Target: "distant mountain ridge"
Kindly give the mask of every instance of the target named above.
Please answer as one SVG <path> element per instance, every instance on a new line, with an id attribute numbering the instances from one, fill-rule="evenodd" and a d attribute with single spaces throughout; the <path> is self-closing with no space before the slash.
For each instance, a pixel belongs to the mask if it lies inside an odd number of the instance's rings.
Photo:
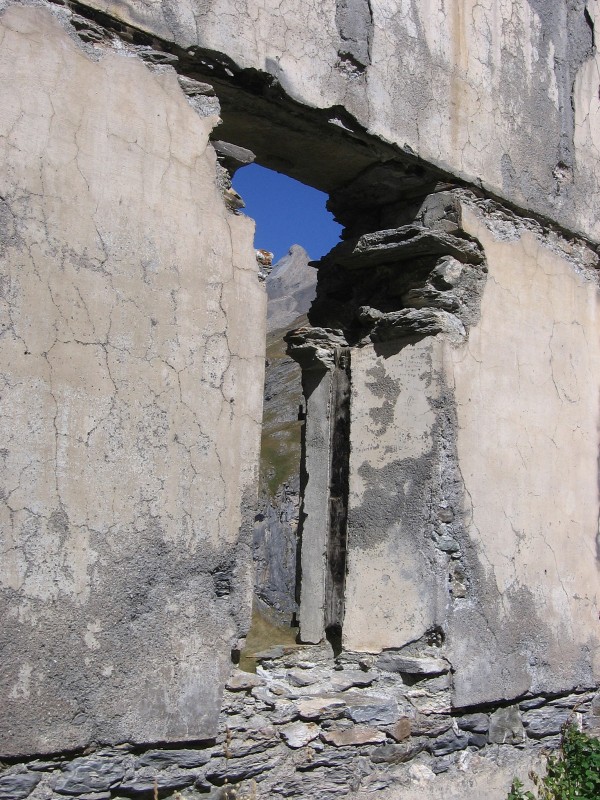
<path id="1" fill-rule="evenodd" d="M 266 281 L 266 286 L 268 298 L 267 317 L 267 332 L 286 329 L 301 315 L 306 314 L 315 296 L 317 275 L 316 270 L 309 266 L 309 256 L 301 245 L 294 244 L 290 248 L 289 252 L 275 264 Z"/>

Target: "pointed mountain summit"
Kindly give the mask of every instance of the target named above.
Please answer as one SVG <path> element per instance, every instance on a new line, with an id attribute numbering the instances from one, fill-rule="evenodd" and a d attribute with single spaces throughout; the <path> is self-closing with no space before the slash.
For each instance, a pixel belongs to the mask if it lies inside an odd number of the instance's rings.
<path id="1" fill-rule="evenodd" d="M 276 263 L 266 280 L 268 299 L 267 328 L 269 332 L 289 327 L 300 316 L 307 312 L 315 296 L 317 273 L 315 269 L 309 266 L 309 257 L 304 248 L 299 245 L 293 244 L 286 255 Z"/>

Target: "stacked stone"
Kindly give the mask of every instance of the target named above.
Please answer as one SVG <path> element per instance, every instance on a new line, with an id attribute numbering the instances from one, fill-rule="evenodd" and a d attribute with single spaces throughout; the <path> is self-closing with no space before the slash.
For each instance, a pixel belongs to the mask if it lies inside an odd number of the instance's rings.
<path id="1" fill-rule="evenodd" d="M 370 791 L 432 780 L 442 772 L 478 770 L 484 762 L 499 764 L 511 750 L 528 751 L 558 746 L 562 727 L 570 721 L 596 734 L 600 729 L 600 695 L 585 691 L 554 697 L 536 696 L 503 706 L 459 711 L 450 708 L 449 691 L 452 678 L 448 662 L 436 655 L 434 646 L 416 655 L 387 650 L 380 655 L 344 654 L 334 660 L 329 646 L 276 648 L 261 654 L 257 675 L 234 670 L 228 682 L 217 740 L 172 748 L 142 750 L 126 744 L 71 758 L 37 760 L 7 768 L 0 777 L 0 800 L 56 800 L 70 796 L 90 800 L 154 797 L 155 786 L 159 796 L 224 798 L 236 786 L 237 797 L 348 797 L 360 790 Z"/>

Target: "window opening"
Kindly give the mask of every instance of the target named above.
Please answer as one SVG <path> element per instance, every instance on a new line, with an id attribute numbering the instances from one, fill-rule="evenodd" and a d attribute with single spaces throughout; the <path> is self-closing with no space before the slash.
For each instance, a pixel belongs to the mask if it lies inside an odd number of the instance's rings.
<path id="1" fill-rule="evenodd" d="M 326 209 L 327 195 L 282 174 L 255 164 L 236 170 L 231 186 L 245 205 L 238 210 L 255 220 L 256 228 L 254 244 L 268 297 L 265 388 L 261 450 L 261 466 L 259 504 L 254 533 L 255 586 L 252 624 L 240 662 L 241 669 L 255 671 L 257 654 L 278 645 L 288 645 L 295 642 L 297 633 L 299 548 L 298 532 L 301 500 L 301 443 L 304 408 L 300 367 L 287 354 L 283 337 L 289 330 L 306 324 L 308 311 L 316 290 L 316 271 L 308 262 L 320 258 L 339 242 L 342 228 Z"/>
<path id="2" fill-rule="evenodd" d="M 232 182 L 234 188 L 244 200 L 245 212 L 256 221 L 255 248 L 274 252 L 274 264 L 285 256 L 292 244 L 302 246 L 313 261 L 319 259 L 339 242 L 342 228 L 325 207 L 328 195 L 287 176 L 254 163 L 236 171 Z"/>

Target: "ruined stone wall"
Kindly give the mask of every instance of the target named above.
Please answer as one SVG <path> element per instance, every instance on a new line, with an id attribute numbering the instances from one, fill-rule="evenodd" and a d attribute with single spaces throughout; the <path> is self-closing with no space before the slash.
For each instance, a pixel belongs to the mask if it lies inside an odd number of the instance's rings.
<path id="1" fill-rule="evenodd" d="M 289 3 L 218 0 L 163 3 L 140 0 L 87 0 L 83 5 L 100 10 L 190 52 L 222 53 L 231 74 L 255 69 L 271 78 L 290 97 L 307 107 L 324 110 L 325 127 L 340 126 L 351 132 L 363 129 L 399 148 L 522 207 L 553 218 L 566 227 L 600 238 L 597 216 L 600 99 L 597 91 L 598 57 L 594 45 L 594 25 L 600 12 L 598 0 L 548 3 L 543 0 L 461 0 L 330 0 L 313 5 L 299 0 Z M 330 191 L 332 177 L 327 166 L 314 170 L 314 180 Z"/>
<path id="2" fill-rule="evenodd" d="M 215 793 L 225 780 L 258 778 L 263 796 L 332 797 L 390 790 L 390 797 L 477 795 L 491 786 L 502 800 L 515 770 L 524 775 L 540 740 L 555 747 L 561 724 L 572 718 L 597 731 L 598 637 L 598 451 L 600 367 L 598 336 L 598 59 L 593 36 L 599 3 L 350 2 L 232 7 L 228 3 L 70 2 L 64 5 L 34 1 L 1 4 L 0 77 L 3 347 L 2 439 L 3 499 L 2 755 L 16 760 L 0 776 L 0 798 L 152 796 L 155 778 L 161 792 Z M 322 261 L 309 325 L 287 338 L 301 367 L 307 408 L 300 517 L 300 639 L 315 646 L 265 656 L 259 678 L 233 675 L 220 713 L 223 691 L 251 606 L 251 537 L 242 512 L 254 510 L 264 361 L 264 298 L 252 247 L 253 224 L 226 207 L 227 179 L 208 140 L 222 103 L 221 137 L 256 150 L 259 160 L 331 192 L 330 206 L 346 227 L 344 242 Z"/>
<path id="3" fill-rule="evenodd" d="M 210 737 L 215 730 L 231 652 L 249 623 L 250 538 L 239 540 L 242 499 L 255 491 L 262 398 L 265 299 L 252 249 L 253 222 L 229 212 L 216 185 L 216 158 L 207 138 L 218 116 L 201 117 L 190 107 L 173 71 L 153 71 L 131 51 L 83 45 L 60 9 L 12 5 L 0 17 L 0 226 L 2 327 L 1 336 L 2 556 L 0 564 L 2 606 L 0 754 L 11 755 L 70 750 L 95 742 L 186 740 Z"/>
<path id="4" fill-rule="evenodd" d="M 333 491 L 326 477 L 310 473 L 313 461 L 331 466 L 340 459 L 330 434 L 337 411 L 333 387 L 341 353 L 348 360 L 351 389 L 349 429 L 344 445 L 349 463 L 347 521 L 344 532 L 343 607 L 337 613 L 344 651 L 391 651 L 419 657 L 434 643 L 451 668 L 452 707 L 458 708 L 516 698 L 531 692 L 561 692 L 576 687 L 592 688 L 598 681 L 598 448 L 600 375 L 598 254 L 585 243 L 571 240 L 460 190 L 427 197 L 412 224 L 354 238 L 338 246 L 323 261 L 319 294 L 309 317 L 321 326 L 290 333 L 291 351 L 304 366 L 308 400 L 306 517 L 302 534 L 302 563 L 311 564 L 302 587 L 310 601 L 300 607 L 301 638 L 314 642 L 329 634 L 329 543 L 340 535 L 312 507 L 313 496 L 327 509 Z M 325 430 L 317 440 L 310 436 L 312 403 Z"/>
<path id="5" fill-rule="evenodd" d="M 257 675 L 234 671 L 225 691 L 218 733 L 214 742 L 140 748 L 125 744 L 73 756 L 63 754 L 11 766 L 0 775 L 0 797 L 10 800 L 64 800 L 69 797 L 109 800 L 113 798 L 153 798 L 155 789 L 160 797 L 191 800 L 259 800 L 279 797 L 362 800 L 374 797 L 383 800 L 444 800 L 448 798 L 505 800 L 514 776 L 529 786 L 528 769 L 544 770 L 547 750 L 556 747 L 566 720 L 583 726 L 589 733 L 600 733 L 600 697 L 588 692 L 532 696 L 514 704 L 482 706 L 459 713 L 451 713 L 448 664 L 435 658 L 409 658 L 391 654 L 374 657 L 343 656 L 335 660 L 328 646 L 278 648 L 263 654 Z"/>

